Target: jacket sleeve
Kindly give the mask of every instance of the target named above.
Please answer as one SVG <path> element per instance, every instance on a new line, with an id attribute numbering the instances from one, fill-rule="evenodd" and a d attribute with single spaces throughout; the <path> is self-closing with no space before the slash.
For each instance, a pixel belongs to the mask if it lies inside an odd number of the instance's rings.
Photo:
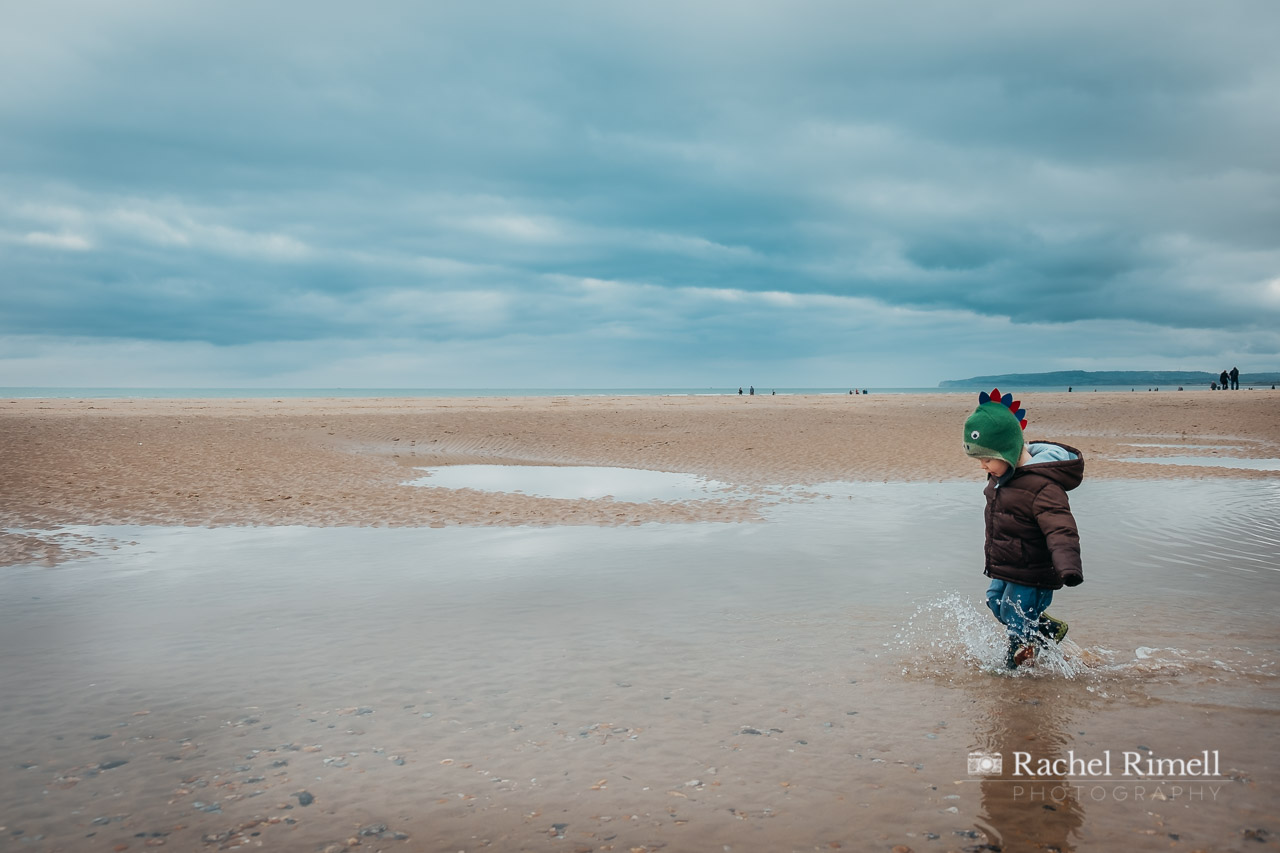
<path id="1" fill-rule="evenodd" d="M 1050 483 L 1040 490 L 1033 502 L 1033 511 L 1038 525 L 1043 533 L 1052 556 L 1053 566 L 1060 580 L 1067 586 L 1075 586 L 1083 582 L 1078 530 L 1066 493 L 1058 484 Z"/>

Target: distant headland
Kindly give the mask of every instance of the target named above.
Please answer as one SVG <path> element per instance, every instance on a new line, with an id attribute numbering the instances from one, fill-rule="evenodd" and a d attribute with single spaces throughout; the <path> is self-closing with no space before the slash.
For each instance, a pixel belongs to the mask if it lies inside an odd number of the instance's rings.
<path id="1" fill-rule="evenodd" d="M 939 388 L 981 388 L 1000 387 L 1021 388 L 1076 387 L 1080 388 L 1129 386 L 1158 387 L 1184 386 L 1195 388 L 1206 388 L 1219 381 L 1220 374 L 1206 371 L 1087 371 L 1073 370 L 1038 373 L 1019 373 L 972 377 L 967 379 L 945 380 L 939 383 Z M 1280 382 L 1280 372 L 1254 373 L 1241 372 L 1239 379 L 1241 387 L 1272 385 Z"/>

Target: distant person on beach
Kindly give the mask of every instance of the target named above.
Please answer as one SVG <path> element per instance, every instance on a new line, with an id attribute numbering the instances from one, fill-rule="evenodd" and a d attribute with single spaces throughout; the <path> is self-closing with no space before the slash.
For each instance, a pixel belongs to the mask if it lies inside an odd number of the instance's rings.
<path id="1" fill-rule="evenodd" d="M 1228 390 L 1230 387 L 1230 376 L 1227 370 L 1223 370 L 1219 377 L 1219 385 L 1222 390 Z"/>
<path id="2" fill-rule="evenodd" d="M 988 478 L 984 492 L 986 499 L 985 575 L 992 579 L 987 591 L 987 606 L 1006 628 L 1009 640 L 1005 664 L 1009 670 L 1034 659 L 1038 646 L 1063 640 L 1068 630 L 1067 623 L 1046 614 L 1055 590 L 1083 583 L 1078 529 L 1066 493 L 1081 484 L 1084 471 L 1083 455 L 1078 449 L 1054 442 L 1025 442 L 1023 434 L 1026 425 L 1025 412 L 1011 396 L 995 390 L 979 395 L 979 405 L 964 423 L 964 453 L 978 459 Z"/>
<path id="3" fill-rule="evenodd" d="M 1238 368 L 1233 366 L 1229 374 L 1231 386 L 1231 390 L 1239 390 L 1239 373 Z"/>

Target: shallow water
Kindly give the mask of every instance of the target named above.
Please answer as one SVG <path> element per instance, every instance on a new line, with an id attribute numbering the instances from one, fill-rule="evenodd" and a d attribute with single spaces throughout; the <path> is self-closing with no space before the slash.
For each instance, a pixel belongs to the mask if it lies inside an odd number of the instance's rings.
<path id="1" fill-rule="evenodd" d="M 1273 619 L 1280 601 L 1280 484 L 1269 482 L 1087 482 L 1072 499 L 1083 534 L 1086 584 L 1057 595 L 1052 611 L 1072 625 L 1069 640 L 1026 673 L 1001 670 L 1001 630 L 983 610 L 981 484 L 825 484 L 770 508 L 767 523 L 499 529 L 74 528 L 60 534 L 100 555 L 54 568 L 7 568 L 0 586 L 0 824 L 3 849 L 97 850 L 164 840 L 171 849 L 228 849 L 261 841 L 270 849 L 557 850 L 672 850 L 957 849 L 990 843 L 1012 850 L 1239 848 L 1261 829 L 1276 837 L 1280 634 Z M 1221 776 L 1178 780 L 1012 775 L 1013 756 L 1094 758 L 1107 753 L 1191 759 L 1217 750 Z M 969 775 L 966 760 L 976 750 L 1006 757 L 1001 775 Z"/>
<path id="2" fill-rule="evenodd" d="M 1135 443 L 1119 443 L 1123 447 L 1162 448 L 1195 449 L 1239 450 L 1244 448 L 1237 446 L 1216 444 L 1166 443 L 1137 442 Z"/>
<path id="3" fill-rule="evenodd" d="M 1135 457 L 1125 458 L 1120 461 L 1168 465 L 1207 467 L 1219 467 L 1269 471 L 1280 470 L 1280 459 L 1208 456 L 1168 456 L 1166 457 Z"/>
<path id="4" fill-rule="evenodd" d="M 427 476 L 411 481 L 409 485 L 423 487 L 520 493 L 538 497 L 565 499 L 604 499 L 631 502 L 644 502 L 660 500 L 692 500 L 723 496 L 736 488 L 731 484 L 683 473 L 612 467 L 517 465 L 454 465 L 432 468 L 420 468 Z"/>

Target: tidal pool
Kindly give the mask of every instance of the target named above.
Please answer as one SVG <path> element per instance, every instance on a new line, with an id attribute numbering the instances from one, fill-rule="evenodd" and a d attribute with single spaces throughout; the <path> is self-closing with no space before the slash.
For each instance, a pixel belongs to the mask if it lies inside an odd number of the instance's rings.
<path id="1" fill-rule="evenodd" d="M 1120 461 L 1166 465 L 1229 468 L 1272 471 L 1280 469 L 1280 459 L 1207 456 L 1166 456 L 1164 457 L 1129 457 Z"/>
<path id="2" fill-rule="evenodd" d="M 537 497 L 565 499 L 607 499 L 630 502 L 697 500 L 726 495 L 737 490 L 733 484 L 711 480 L 693 474 L 614 467 L 524 465 L 458 465 L 417 469 L 429 473 L 426 477 L 409 482 L 414 486 L 516 493 Z"/>
<path id="3" fill-rule="evenodd" d="M 1165 443 L 1144 443 L 1123 443 L 1119 446 L 1131 447 L 1154 448 L 1208 449 L 1229 450 L 1238 450 L 1243 448 L 1236 446 L 1231 446 L 1212 444 L 1189 444 L 1181 443 L 1177 444 Z"/>

